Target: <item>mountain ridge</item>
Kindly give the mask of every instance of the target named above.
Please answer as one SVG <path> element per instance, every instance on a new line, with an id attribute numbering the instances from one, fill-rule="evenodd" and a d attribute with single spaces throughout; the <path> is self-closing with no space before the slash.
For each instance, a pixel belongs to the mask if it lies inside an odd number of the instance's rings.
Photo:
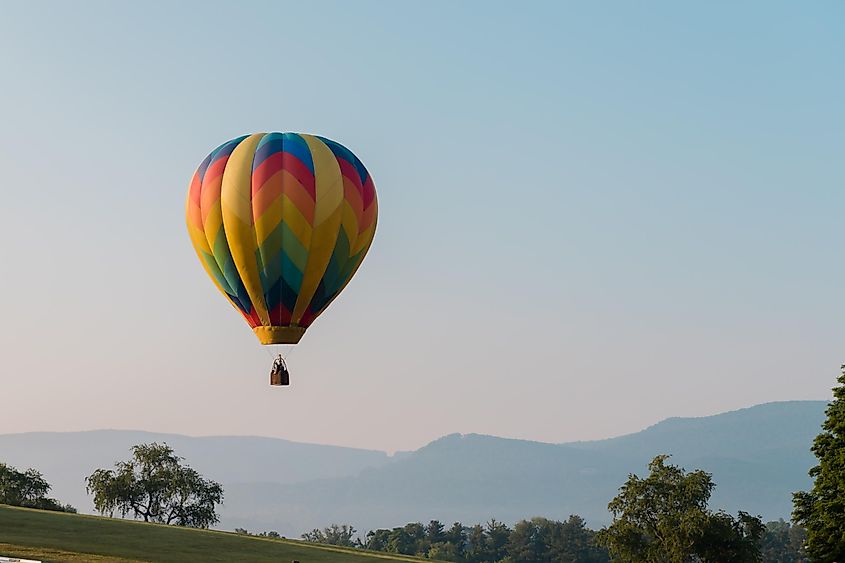
<path id="1" fill-rule="evenodd" d="M 586 440 L 577 440 L 561 442 L 554 442 L 524 438 L 516 438 L 476 432 L 452 432 L 431 440 L 416 450 L 398 450 L 391 454 L 386 450 L 323 443 L 305 442 L 281 437 L 252 434 L 218 434 L 202 435 L 133 429 L 109 428 L 100 428 L 81 430 L 44 430 L 6 433 L 0 433 L 0 438 L 8 436 L 102 433 L 129 433 L 192 439 L 233 438 L 278 441 L 293 444 L 383 453 L 389 456 L 404 453 L 412 453 L 441 440 L 455 436 L 477 436 L 490 437 L 504 440 L 519 441 L 550 445 L 567 445 L 590 444 L 616 440 L 654 430 L 679 421 L 699 421 L 732 415 L 780 405 L 825 405 L 830 401 L 819 399 L 803 399 L 801 400 L 787 400 L 771 401 L 754 405 L 707 415 L 689 416 L 670 416 L 639 430 L 616 436 Z"/>
<path id="2" fill-rule="evenodd" d="M 672 463 L 713 473 L 716 486 L 711 505 L 734 512 L 741 509 L 772 519 L 790 516 L 791 492 L 808 487 L 807 470 L 815 463 L 809 448 L 822 423 L 827 401 L 778 401 L 701 417 L 670 417 L 637 432 L 599 440 L 553 443 L 472 433 L 450 433 L 412 451 L 389 454 L 382 451 L 296 442 L 280 438 L 253 436 L 189 436 L 141 431 L 95 430 L 76 432 L 36 432 L 0 435 L 0 462 L 39 469 L 54 486 L 53 495 L 89 513 L 92 509 L 81 480 L 97 467 L 108 467 L 127 456 L 133 442 L 165 439 L 194 469 L 224 484 L 227 499 L 221 511 L 221 527 L 276 531 L 291 536 L 335 522 L 351 523 L 360 530 L 401 525 L 410 520 L 475 523 L 493 517 L 507 522 L 538 515 L 562 519 L 577 513 L 596 526 L 608 522 L 607 504 L 629 473 L 645 474 L 648 461 L 657 454 L 672 454 Z"/>

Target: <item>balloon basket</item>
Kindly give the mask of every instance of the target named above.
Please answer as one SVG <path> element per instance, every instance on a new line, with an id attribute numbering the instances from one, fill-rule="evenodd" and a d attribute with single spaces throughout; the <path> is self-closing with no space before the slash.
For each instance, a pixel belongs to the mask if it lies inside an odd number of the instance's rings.
<path id="1" fill-rule="evenodd" d="M 270 386 L 288 386 L 290 383 L 289 373 L 286 371 L 282 371 L 278 372 L 274 371 L 270 373 Z"/>

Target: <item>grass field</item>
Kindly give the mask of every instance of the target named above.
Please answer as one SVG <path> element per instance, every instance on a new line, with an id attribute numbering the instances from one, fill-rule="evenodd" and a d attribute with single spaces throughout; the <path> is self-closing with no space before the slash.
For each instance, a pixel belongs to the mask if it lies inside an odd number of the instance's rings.
<path id="1" fill-rule="evenodd" d="M 311 544 L 289 540 L 278 540 L 239 535 L 227 532 L 208 531 L 90 516 L 31 510 L 0 505 L 0 555 L 34 559 L 52 562 L 74 562 L 121 563 L 145 561 L 152 562 L 261 562 L 288 563 L 297 559 L 301 563 L 385 563 L 393 561 L 424 561 L 417 558 Z"/>

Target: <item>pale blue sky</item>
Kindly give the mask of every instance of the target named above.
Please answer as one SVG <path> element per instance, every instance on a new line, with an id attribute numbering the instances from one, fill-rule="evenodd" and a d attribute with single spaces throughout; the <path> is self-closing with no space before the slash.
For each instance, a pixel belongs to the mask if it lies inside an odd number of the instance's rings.
<path id="1" fill-rule="evenodd" d="M 596 438 L 637 430 L 668 416 L 709 414 L 772 400 L 826 398 L 845 355 L 845 262 L 842 258 L 845 125 L 845 5 L 839 2 L 574 3 L 411 2 L 0 2 L 0 237 L 0 328 L 3 413 L 0 431 L 129 428 L 197 434 L 255 434 L 390 450 L 415 448 L 447 432 L 477 432 L 550 441 Z M 380 197 L 380 222 L 374 246 L 354 281 L 308 334 L 291 358 L 294 385 L 287 390 L 267 387 L 268 358 L 248 328 L 208 282 L 190 247 L 183 220 L 186 187 L 195 167 L 213 147 L 240 134 L 272 130 L 316 133 L 338 140 L 353 150 L 371 171 Z"/>

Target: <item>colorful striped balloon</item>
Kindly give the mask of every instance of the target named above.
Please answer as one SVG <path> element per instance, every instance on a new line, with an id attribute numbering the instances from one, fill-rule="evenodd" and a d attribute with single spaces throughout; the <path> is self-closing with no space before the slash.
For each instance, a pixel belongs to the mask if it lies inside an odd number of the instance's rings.
<path id="1" fill-rule="evenodd" d="M 217 287 L 244 316 L 262 344 L 293 344 L 298 342 L 307 328 L 345 287 L 360 265 L 374 238 L 377 216 L 376 192 L 372 179 L 360 160 L 341 144 L 322 137 L 292 133 L 260 133 L 237 138 L 223 144 L 206 157 L 192 177 L 187 200 L 187 225 L 191 240 L 203 266 Z"/>

